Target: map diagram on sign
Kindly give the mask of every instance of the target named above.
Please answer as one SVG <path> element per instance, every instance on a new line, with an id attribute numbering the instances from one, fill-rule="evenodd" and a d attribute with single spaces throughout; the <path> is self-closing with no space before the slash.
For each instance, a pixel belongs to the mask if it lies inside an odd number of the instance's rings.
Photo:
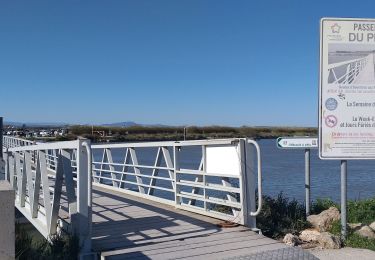
<path id="1" fill-rule="evenodd" d="M 375 64 L 374 59 L 375 47 L 366 45 L 355 45 L 355 46 L 347 44 L 329 44 L 328 69 L 328 84 L 359 84 L 363 85 L 374 84 L 375 80 Z"/>

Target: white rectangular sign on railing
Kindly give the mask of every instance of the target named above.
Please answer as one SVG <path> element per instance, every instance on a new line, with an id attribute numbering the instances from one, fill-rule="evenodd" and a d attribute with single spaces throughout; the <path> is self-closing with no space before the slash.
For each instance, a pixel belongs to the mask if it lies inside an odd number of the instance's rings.
<path id="1" fill-rule="evenodd" d="M 320 77 L 319 100 L 319 155 L 321 159 L 375 159 L 375 19 L 349 19 L 325 18 L 321 20 L 320 37 Z"/>
<path id="2" fill-rule="evenodd" d="M 206 171 L 208 174 L 219 175 L 226 175 L 240 177 L 240 157 L 237 150 L 239 148 L 236 146 L 206 146 Z"/>

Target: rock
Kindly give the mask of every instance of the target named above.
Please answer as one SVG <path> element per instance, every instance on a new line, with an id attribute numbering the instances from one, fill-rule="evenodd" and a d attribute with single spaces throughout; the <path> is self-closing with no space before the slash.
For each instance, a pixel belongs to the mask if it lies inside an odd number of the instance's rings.
<path id="1" fill-rule="evenodd" d="M 309 242 L 316 242 L 321 234 L 320 232 L 314 229 L 307 229 L 302 231 L 299 237 L 302 241 Z"/>
<path id="2" fill-rule="evenodd" d="M 287 234 L 286 234 L 283 240 L 283 242 L 287 245 L 291 246 L 295 246 L 299 244 L 301 242 L 298 237 L 299 236 L 294 235 L 290 233 L 289 233 Z"/>
<path id="3" fill-rule="evenodd" d="M 374 232 L 375 230 L 375 222 L 372 222 L 369 226 Z"/>
<path id="4" fill-rule="evenodd" d="M 320 214 L 316 215 L 311 215 L 307 217 L 307 221 L 311 223 L 312 226 L 321 232 L 324 232 L 328 230 L 332 227 L 332 223 L 340 219 L 340 213 L 337 208 L 333 207 L 330 207 L 330 208 L 321 212 Z"/>
<path id="5" fill-rule="evenodd" d="M 337 236 L 335 236 L 328 232 L 324 232 L 319 235 L 317 241 L 322 248 L 327 249 L 340 249 L 341 247 L 341 239 Z"/>
<path id="6" fill-rule="evenodd" d="M 351 229 L 354 231 L 356 231 L 363 227 L 363 224 L 361 223 L 349 223 L 348 225 L 350 228 Z"/>
<path id="7" fill-rule="evenodd" d="M 356 233 L 361 236 L 363 237 L 375 239 L 375 234 L 373 230 L 368 226 L 364 226 L 362 227 L 358 230 L 354 233 Z"/>

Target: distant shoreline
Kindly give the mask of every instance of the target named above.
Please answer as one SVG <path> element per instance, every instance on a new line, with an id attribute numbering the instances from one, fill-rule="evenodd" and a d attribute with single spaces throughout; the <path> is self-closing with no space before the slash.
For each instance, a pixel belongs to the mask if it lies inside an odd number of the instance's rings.
<path id="1" fill-rule="evenodd" d="M 100 142 L 155 141 L 162 141 L 185 140 L 211 139 L 226 138 L 242 138 L 246 137 L 256 139 L 270 139 L 282 136 L 317 136 L 318 132 L 318 129 L 313 127 L 250 127 L 246 126 L 240 127 L 214 126 L 210 126 L 200 127 L 196 126 L 182 127 L 156 126 L 145 126 L 113 127 L 107 126 L 72 126 L 68 128 L 68 134 L 65 136 L 61 136 L 54 138 L 49 138 L 45 141 L 73 140 L 80 136 L 87 138 L 95 142 Z M 184 130 L 186 134 L 184 137 Z"/>

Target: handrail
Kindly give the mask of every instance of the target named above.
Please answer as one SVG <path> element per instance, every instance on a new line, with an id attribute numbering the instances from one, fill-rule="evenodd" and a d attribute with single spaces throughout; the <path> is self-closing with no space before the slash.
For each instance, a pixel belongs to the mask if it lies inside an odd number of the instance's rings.
<path id="1" fill-rule="evenodd" d="M 91 146 L 86 142 L 88 141 L 84 141 L 82 144 L 82 146 L 86 148 L 88 161 L 88 197 L 89 215 L 90 217 L 88 218 L 89 224 L 89 236 L 91 239 L 92 233 L 92 151 Z"/>
<path id="2" fill-rule="evenodd" d="M 98 149 L 121 148 L 128 148 L 126 147 L 133 148 L 151 147 L 170 146 L 190 146 L 213 145 L 221 145 L 230 144 L 239 140 L 238 138 L 231 138 L 227 139 L 216 139 L 200 140 L 178 141 L 161 141 L 149 142 L 145 142 L 131 143 L 133 142 L 125 143 L 115 143 L 91 144 L 92 149 Z"/>
<path id="3" fill-rule="evenodd" d="M 338 83 L 345 84 L 349 84 L 353 82 L 359 76 L 360 72 L 364 69 L 367 64 L 369 59 L 371 59 L 372 55 L 372 54 L 367 55 L 367 56 L 357 59 L 350 60 L 331 64 L 329 64 L 328 68 L 329 76 L 332 75 L 334 79 L 332 83 L 336 84 Z M 344 74 L 337 76 L 335 70 L 336 69 L 345 66 L 346 66 L 346 71 Z"/>
<path id="4" fill-rule="evenodd" d="M 364 57 L 356 59 L 348 60 L 340 62 L 334 63 L 332 63 L 327 66 L 328 70 L 345 65 L 356 62 L 363 60 L 367 58 L 367 56 Z"/>
<path id="5" fill-rule="evenodd" d="M 249 144 L 253 144 L 256 149 L 257 155 L 257 166 L 258 184 L 258 207 L 256 211 L 254 212 L 250 212 L 251 217 L 252 216 L 258 216 L 262 208 L 262 180 L 261 161 L 260 148 L 258 144 L 258 143 L 253 140 L 247 140 Z"/>
<path id="6" fill-rule="evenodd" d="M 65 141 L 57 142 L 45 143 L 41 143 L 25 146 L 21 146 L 10 148 L 9 147 L 9 151 L 13 152 L 26 151 L 46 150 L 53 149 L 72 149 L 76 148 L 77 144 L 77 141 L 75 140 L 73 141 Z"/>

